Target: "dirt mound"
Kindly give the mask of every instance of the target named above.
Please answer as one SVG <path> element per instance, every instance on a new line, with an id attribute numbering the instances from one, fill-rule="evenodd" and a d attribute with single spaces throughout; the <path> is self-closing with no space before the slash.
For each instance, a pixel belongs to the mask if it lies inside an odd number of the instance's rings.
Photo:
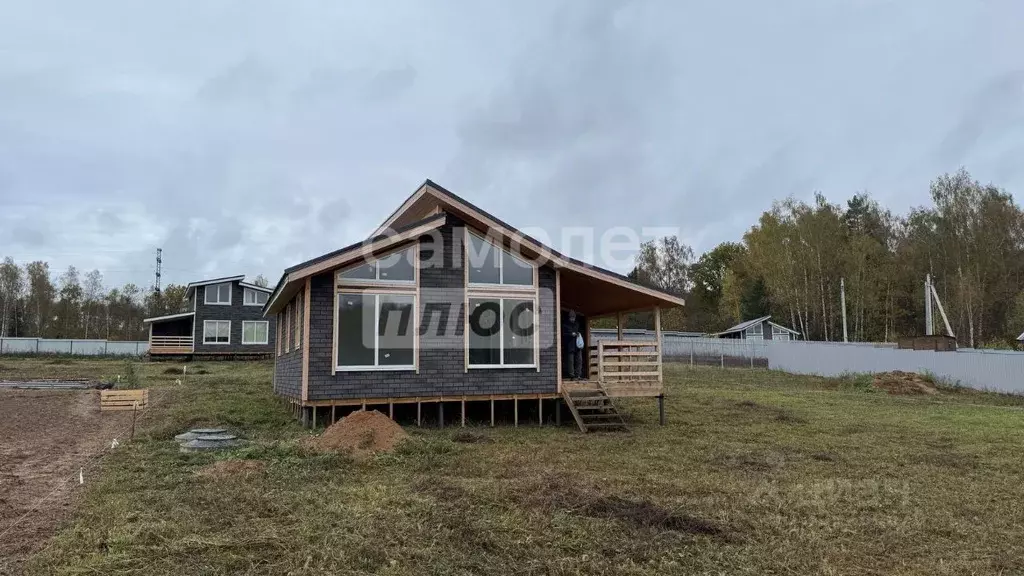
<path id="1" fill-rule="evenodd" d="M 392 450 L 408 436 L 402 427 L 385 415 L 377 411 L 360 410 L 350 414 L 329 427 L 318 437 L 312 438 L 308 443 L 309 447 L 322 451 L 341 451 L 348 452 L 356 457 L 366 456 L 373 453 Z"/>
<path id="2" fill-rule="evenodd" d="M 262 473 L 265 469 L 265 463 L 254 460 L 222 460 L 204 467 L 197 472 L 200 476 L 213 478 L 217 479 L 240 475 L 249 476 L 247 475 Z"/>
<path id="3" fill-rule="evenodd" d="M 890 394 L 899 395 L 909 395 L 936 394 L 937 390 L 934 386 L 918 374 L 910 372 L 894 371 L 876 374 L 873 378 L 872 386 Z"/>

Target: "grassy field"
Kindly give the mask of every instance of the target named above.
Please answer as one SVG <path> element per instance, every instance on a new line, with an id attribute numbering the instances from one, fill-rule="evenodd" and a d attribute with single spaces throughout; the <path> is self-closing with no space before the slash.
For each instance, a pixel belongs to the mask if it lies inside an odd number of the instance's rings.
<path id="1" fill-rule="evenodd" d="M 101 477 L 86 486 L 73 519 L 27 566 L 31 574 L 367 574 L 585 574 L 912 574 L 1019 573 L 1024 570 L 1024 520 L 1020 500 L 1024 484 L 1024 413 L 1006 397 L 951 391 L 928 397 L 897 397 L 869 390 L 861 382 L 791 376 L 762 370 L 668 367 L 667 427 L 658 427 L 654 400 L 623 402 L 632 419 L 632 432 L 582 435 L 570 427 L 481 428 L 468 437 L 455 430 L 408 429 L 413 438 L 394 453 L 355 463 L 342 455 L 308 454 L 297 443 L 307 433 L 289 419 L 290 412 L 270 394 L 270 364 L 209 363 L 179 384 L 176 364 L 143 364 L 142 382 L 151 388 L 154 405 L 140 422 L 140 437 L 105 457 Z M 180 454 L 171 437 L 194 424 L 227 424 L 254 441 L 231 455 Z M 196 473 L 219 458 L 257 460 L 264 468 L 249 474 L 213 478 Z M 119 371 L 119 362 L 76 361 L 82 371 L 107 375 Z M 42 361 L 0 359 L 8 371 L 46 371 Z"/>

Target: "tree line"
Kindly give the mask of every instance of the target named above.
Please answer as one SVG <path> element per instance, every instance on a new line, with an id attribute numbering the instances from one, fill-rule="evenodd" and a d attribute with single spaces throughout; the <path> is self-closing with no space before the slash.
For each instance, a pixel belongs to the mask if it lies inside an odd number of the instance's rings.
<path id="1" fill-rule="evenodd" d="M 48 262 L 36 261 L 20 266 L 7 256 L 0 265 L 0 336 L 125 340 L 144 340 L 148 333 L 142 322 L 143 318 L 186 311 L 185 286 L 172 284 L 158 292 L 129 283 L 119 287 L 106 287 L 100 270 L 93 270 L 82 275 L 76 267 L 70 266 L 54 280 Z"/>
<path id="2" fill-rule="evenodd" d="M 990 184 L 980 184 L 964 169 L 937 177 L 930 185 L 931 205 L 914 208 L 906 215 L 896 215 L 865 194 L 855 194 L 842 205 L 831 203 L 819 192 L 810 204 L 790 198 L 775 202 L 737 242 L 724 242 L 694 259 L 694 252 L 672 236 L 643 244 L 631 275 L 637 281 L 686 295 L 687 306 L 664 316 L 665 329 L 713 332 L 764 314 L 801 332 L 807 340 L 842 341 L 841 283 L 845 288 L 847 331 L 850 341 L 892 341 L 903 336 L 925 333 L 924 280 L 930 274 L 960 346 L 1005 346 L 1024 330 L 1024 213 L 1010 194 Z M 945 332 L 936 310 L 936 334 Z M 634 315 L 632 323 L 644 324 L 647 319 Z"/>

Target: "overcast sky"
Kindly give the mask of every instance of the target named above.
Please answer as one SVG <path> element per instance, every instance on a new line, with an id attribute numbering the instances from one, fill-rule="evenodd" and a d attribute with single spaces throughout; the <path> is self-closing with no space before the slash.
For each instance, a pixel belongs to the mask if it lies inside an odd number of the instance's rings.
<path id="1" fill-rule="evenodd" d="M 265 275 L 274 283 L 284 267 L 363 238 L 428 177 L 516 226 L 540 226 L 557 240 L 561 226 L 672 226 L 699 252 L 726 240 L 736 240 L 776 198 L 809 198 L 819 189 L 836 203 L 864 189 L 897 212 L 925 203 L 931 178 L 965 165 L 976 178 L 998 184 L 1021 198 L 1024 182 L 1024 6 L 1020 0 L 571 1 L 325 1 L 59 2 L 0 0 L 0 256 L 49 261 L 55 275 L 68 265 L 102 270 L 108 283 L 151 285 L 155 248 L 164 248 L 164 283 L 234 274 Z"/>

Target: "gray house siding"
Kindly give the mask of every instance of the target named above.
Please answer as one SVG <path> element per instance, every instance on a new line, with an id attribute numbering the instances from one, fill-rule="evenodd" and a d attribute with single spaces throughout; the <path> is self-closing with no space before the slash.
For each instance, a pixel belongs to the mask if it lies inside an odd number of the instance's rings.
<path id="1" fill-rule="evenodd" d="M 453 243 L 453 229 L 462 225 L 452 219 L 440 230 L 444 243 L 443 266 L 421 266 L 420 277 L 421 298 L 418 304 L 420 324 L 419 371 L 365 371 L 332 373 L 334 290 L 333 271 L 314 276 L 311 281 L 308 400 L 318 400 L 371 397 L 445 396 L 501 394 L 557 393 L 557 359 L 555 346 L 556 314 L 554 301 L 555 271 L 545 265 L 538 273 L 540 289 L 538 335 L 540 339 L 539 370 L 535 368 L 482 369 L 466 371 L 464 361 L 464 272 L 461 265 L 454 266 L 453 254 L 461 250 L 461 242 Z M 458 302 L 453 330 L 439 330 L 428 312 L 450 302 Z M 421 261 L 430 259 L 432 248 L 424 247 L 420 255 Z"/>
<path id="2" fill-rule="evenodd" d="M 205 291 L 208 286 L 197 286 L 194 294 L 195 304 L 194 353 L 234 353 L 269 354 L 275 350 L 276 327 L 276 318 L 263 318 L 262 306 L 244 306 L 243 301 L 244 287 L 233 281 L 231 305 L 205 305 Z M 268 345 L 242 345 L 242 321 L 269 321 Z M 229 344 L 203 344 L 204 324 L 205 320 L 227 320 L 231 322 Z"/>
<path id="3" fill-rule="evenodd" d="M 276 357 L 274 375 L 274 392 L 279 395 L 289 398 L 296 399 L 301 399 L 302 350 L 296 350 Z"/>

